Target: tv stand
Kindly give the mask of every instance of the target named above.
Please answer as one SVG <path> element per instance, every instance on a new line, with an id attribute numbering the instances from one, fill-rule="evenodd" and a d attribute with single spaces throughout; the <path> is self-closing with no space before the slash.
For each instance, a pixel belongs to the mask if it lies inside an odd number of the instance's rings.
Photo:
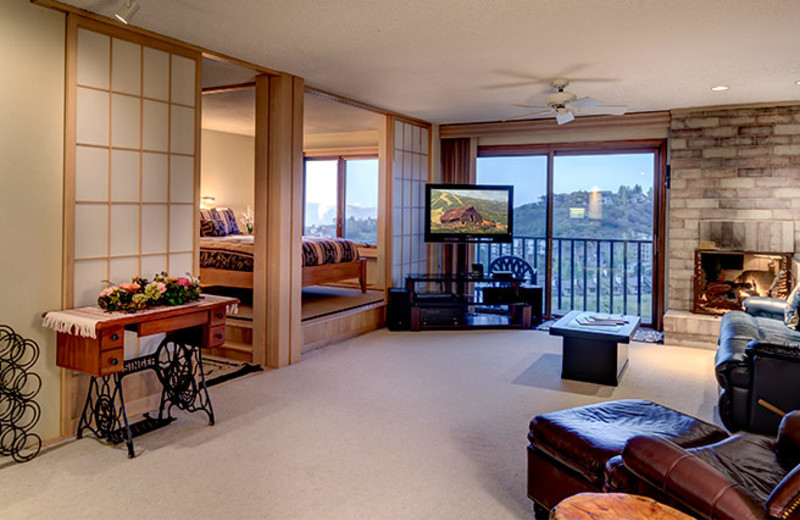
<path id="1" fill-rule="evenodd" d="M 414 331 L 425 329 L 506 328 L 531 328 L 531 305 L 520 296 L 520 286 L 525 280 L 521 278 L 481 276 L 420 274 L 407 276 L 406 281 L 406 288 L 409 294 L 411 308 L 410 329 Z M 503 285 L 507 297 L 499 301 L 486 302 L 476 296 L 476 283 L 490 286 Z"/>

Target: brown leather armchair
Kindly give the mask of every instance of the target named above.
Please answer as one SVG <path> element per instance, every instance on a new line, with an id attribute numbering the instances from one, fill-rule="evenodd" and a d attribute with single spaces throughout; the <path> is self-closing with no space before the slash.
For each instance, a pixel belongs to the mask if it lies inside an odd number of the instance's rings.
<path id="1" fill-rule="evenodd" d="M 737 435 L 707 446 L 684 449 L 669 441 L 655 437 L 639 436 L 629 439 L 622 453 L 622 461 L 627 470 L 653 488 L 654 496 L 666 496 L 698 518 L 714 520 L 765 520 L 769 519 L 800 520 L 800 412 L 796 411 L 787 415 L 781 422 L 777 438 L 751 434 Z"/>

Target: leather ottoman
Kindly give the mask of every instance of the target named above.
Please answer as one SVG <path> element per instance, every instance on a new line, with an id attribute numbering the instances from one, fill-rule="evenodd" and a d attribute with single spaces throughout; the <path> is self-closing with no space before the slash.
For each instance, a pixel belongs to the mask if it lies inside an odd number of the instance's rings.
<path id="1" fill-rule="evenodd" d="M 619 400 L 546 413 L 534 417 L 530 423 L 528 454 L 528 497 L 533 500 L 538 518 L 566 497 L 582 492 L 598 492 L 603 490 L 605 464 L 611 458 L 621 453 L 628 439 L 637 435 L 649 435 L 664 438 L 686 448 L 710 444 L 729 436 L 719 427 L 649 401 L 641 400 Z"/>

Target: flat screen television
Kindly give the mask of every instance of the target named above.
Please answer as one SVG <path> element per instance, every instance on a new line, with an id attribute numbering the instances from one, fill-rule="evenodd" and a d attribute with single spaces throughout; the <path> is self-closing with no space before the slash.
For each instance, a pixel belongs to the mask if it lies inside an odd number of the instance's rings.
<path id="1" fill-rule="evenodd" d="M 512 243 L 513 219 L 513 186 L 507 185 L 430 184 L 426 184 L 425 229 L 425 241 L 436 243 Z"/>

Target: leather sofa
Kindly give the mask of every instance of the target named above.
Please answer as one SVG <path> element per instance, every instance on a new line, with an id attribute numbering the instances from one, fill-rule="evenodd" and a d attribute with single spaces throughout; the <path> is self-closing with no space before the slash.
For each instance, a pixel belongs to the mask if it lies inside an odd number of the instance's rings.
<path id="1" fill-rule="evenodd" d="M 800 409 L 800 393 L 795 389 L 800 373 L 800 333 L 786 326 L 783 321 L 783 310 L 787 302 L 770 298 L 749 298 L 744 302 L 747 312 L 729 311 L 722 318 L 715 362 L 715 372 L 721 391 L 719 398 L 719 412 L 724 425 L 731 431 L 747 431 L 775 435 L 781 417 L 760 404 L 760 399 L 782 410 Z"/>
<path id="2" fill-rule="evenodd" d="M 699 518 L 713 520 L 765 520 L 769 519 L 800 520 L 800 418 L 800 413 L 792 412 L 781 421 L 777 438 L 753 434 L 739 434 L 709 445 L 685 449 L 666 439 L 650 436 L 635 436 L 627 442 L 621 454 L 621 461 L 631 476 L 620 476 L 619 460 L 612 459 L 607 465 L 607 476 L 611 465 L 618 481 L 630 486 L 633 480 L 638 479 L 646 484 L 635 491 L 678 505 Z"/>

